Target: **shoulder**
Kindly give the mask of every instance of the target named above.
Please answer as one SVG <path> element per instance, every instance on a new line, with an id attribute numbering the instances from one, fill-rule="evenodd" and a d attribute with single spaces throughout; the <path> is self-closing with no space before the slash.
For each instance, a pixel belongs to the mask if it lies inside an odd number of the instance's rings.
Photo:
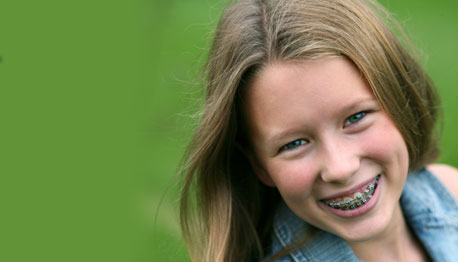
<path id="1" fill-rule="evenodd" d="M 439 179 L 450 192 L 452 193 L 456 200 L 458 200 L 458 169 L 455 168 L 451 166 L 444 164 L 432 164 L 427 166 L 427 169 L 432 172 L 435 176 L 439 178 Z"/>

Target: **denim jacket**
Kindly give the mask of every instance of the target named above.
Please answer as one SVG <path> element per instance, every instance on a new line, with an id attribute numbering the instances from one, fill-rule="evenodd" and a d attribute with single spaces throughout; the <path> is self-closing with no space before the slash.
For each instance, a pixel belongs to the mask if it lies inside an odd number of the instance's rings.
<path id="1" fill-rule="evenodd" d="M 435 261 L 445 262 L 450 261 L 458 261 L 458 205 L 455 199 L 437 178 L 425 168 L 417 172 L 408 175 L 400 201 L 404 216 L 414 232 L 425 248 L 429 256 Z M 360 261 L 349 246 L 340 237 L 324 231 L 319 230 L 305 245 L 275 261 L 286 262 L 353 261 Z M 303 238 L 312 227 L 294 214 L 283 202 L 276 212 L 273 225 L 274 233 L 271 252 L 266 259 L 286 247 L 290 246 Z"/>

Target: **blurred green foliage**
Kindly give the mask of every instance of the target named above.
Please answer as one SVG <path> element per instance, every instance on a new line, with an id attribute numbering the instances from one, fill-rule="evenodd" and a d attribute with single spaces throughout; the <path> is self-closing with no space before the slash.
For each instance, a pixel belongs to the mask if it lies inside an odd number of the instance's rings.
<path id="1" fill-rule="evenodd" d="M 128 0 L 66 2 L 51 0 L 25 2 L 6 0 L 0 2 L 0 127 L 0 203 L 2 210 L 0 221 L 0 261 L 188 261 L 178 224 L 179 179 L 176 174 L 182 154 L 197 123 L 191 116 L 197 113 L 202 102 L 201 68 L 205 60 L 212 34 L 225 1 L 209 0 Z M 453 87 L 457 81 L 458 5 L 452 1 L 405 1 L 383 0 L 383 4 L 398 18 L 413 40 L 423 52 L 422 59 L 438 88 L 444 104 L 444 128 L 440 161 L 458 166 L 458 140 L 455 136 L 458 125 L 458 89 Z"/>

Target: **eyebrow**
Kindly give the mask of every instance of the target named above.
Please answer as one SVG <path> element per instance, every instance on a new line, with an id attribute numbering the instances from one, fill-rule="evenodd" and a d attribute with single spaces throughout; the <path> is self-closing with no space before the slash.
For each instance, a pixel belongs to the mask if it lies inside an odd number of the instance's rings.
<path id="1" fill-rule="evenodd" d="M 346 112 L 356 111 L 356 109 L 370 105 L 374 103 L 378 105 L 378 101 L 374 98 L 372 97 L 366 98 L 368 97 L 363 97 L 365 98 L 358 99 L 351 102 L 336 110 L 335 111 L 339 114 L 348 113 Z M 296 129 L 287 129 L 283 130 L 280 132 L 271 136 L 266 139 L 268 147 L 270 148 L 272 146 L 277 144 L 279 140 L 282 140 L 288 137 L 288 136 L 292 136 L 300 132 L 299 130 L 295 128 Z"/>

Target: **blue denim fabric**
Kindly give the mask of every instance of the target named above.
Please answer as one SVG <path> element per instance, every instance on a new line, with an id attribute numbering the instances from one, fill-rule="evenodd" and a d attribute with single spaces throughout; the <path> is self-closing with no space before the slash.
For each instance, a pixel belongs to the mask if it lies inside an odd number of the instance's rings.
<path id="1" fill-rule="evenodd" d="M 430 257 L 435 261 L 447 262 L 452 261 L 458 261 L 458 203 L 451 194 L 435 176 L 425 169 L 409 174 L 400 200 L 401 206 L 406 220 L 424 246 Z M 275 261 L 285 262 L 352 261 L 361 261 L 355 255 L 352 250 L 340 237 L 324 231 L 319 230 L 317 234 L 303 246 Z M 276 212 L 274 223 L 274 238 L 272 244 L 272 252 L 266 258 L 270 257 L 286 247 L 290 246 L 303 238 L 310 231 L 311 226 L 298 217 L 283 203 Z"/>

